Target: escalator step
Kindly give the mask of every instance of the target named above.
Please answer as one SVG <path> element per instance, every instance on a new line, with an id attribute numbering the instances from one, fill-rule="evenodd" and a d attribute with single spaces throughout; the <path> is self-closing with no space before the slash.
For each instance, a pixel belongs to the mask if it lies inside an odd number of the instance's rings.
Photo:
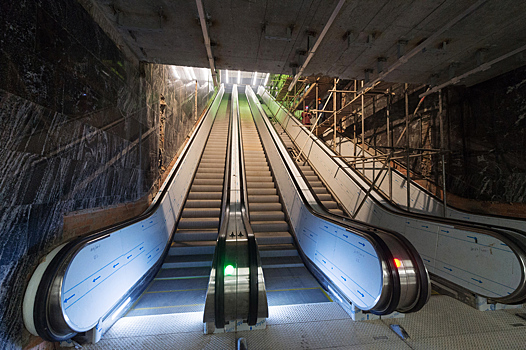
<path id="1" fill-rule="evenodd" d="M 223 189 L 223 186 L 221 185 L 192 185 L 190 191 L 190 193 L 195 192 L 217 192 L 222 193 Z"/>
<path id="2" fill-rule="evenodd" d="M 247 182 L 272 182 L 273 180 L 271 176 L 246 176 Z"/>
<path id="3" fill-rule="evenodd" d="M 221 206 L 221 200 L 187 200 L 185 204 L 185 208 L 220 208 Z"/>
<path id="4" fill-rule="evenodd" d="M 282 244 L 286 244 L 293 243 L 293 239 L 289 232 L 281 232 L 278 231 L 274 232 L 255 232 L 255 236 L 258 243 L 258 245 L 267 245 Z"/>
<path id="5" fill-rule="evenodd" d="M 288 231 L 289 229 L 287 222 L 283 221 L 251 221 L 251 225 L 254 232 L 261 232 L 282 231 Z"/>
<path id="6" fill-rule="evenodd" d="M 326 188 L 324 187 L 313 187 L 312 190 L 313 190 L 315 194 L 319 195 L 320 194 L 329 194 Z"/>
<path id="7" fill-rule="evenodd" d="M 277 190 L 274 188 L 248 188 L 247 193 L 248 191 L 248 195 L 273 195 L 277 194 Z"/>
<path id="8" fill-rule="evenodd" d="M 338 206 L 336 202 L 332 200 L 328 200 L 330 201 L 321 201 L 322 203 L 325 207 L 326 208 L 330 210 L 333 209 L 338 209 Z"/>
<path id="9" fill-rule="evenodd" d="M 187 208 L 185 207 L 182 213 L 182 217 L 185 218 L 203 218 L 214 217 L 218 218 L 220 214 L 220 208 Z"/>
<path id="10" fill-rule="evenodd" d="M 282 207 L 281 203 L 277 202 L 279 203 L 249 203 L 249 210 L 252 211 L 281 211 Z"/>
<path id="11" fill-rule="evenodd" d="M 190 192 L 188 196 L 188 199 L 200 199 L 211 200 L 215 199 L 220 200 L 222 197 L 222 192 Z"/>
<path id="12" fill-rule="evenodd" d="M 260 170 L 258 171 L 247 171 L 245 172 L 246 176 L 271 176 L 271 174 L 270 170 Z"/>
<path id="13" fill-rule="evenodd" d="M 250 214 L 250 220 L 251 222 L 258 221 L 284 221 L 285 219 L 285 215 L 283 211 L 272 211 L 268 210 L 266 211 L 251 211 Z"/>
<path id="14" fill-rule="evenodd" d="M 304 267 L 304 264 L 299 256 L 285 256 L 283 257 L 262 257 L 261 260 L 263 268 L 285 268 L 300 267 Z"/>
<path id="15" fill-rule="evenodd" d="M 224 175 L 224 173 L 201 173 L 197 172 L 195 178 L 196 179 L 223 179 Z"/>
<path id="16" fill-rule="evenodd" d="M 344 212 L 342 210 L 338 209 L 330 209 L 329 211 L 334 214 L 342 216 L 346 216 Z"/>
<path id="17" fill-rule="evenodd" d="M 184 230 L 185 229 L 196 229 L 209 228 L 213 228 L 217 229 L 219 224 L 219 217 L 210 218 L 208 217 L 206 218 L 181 218 L 178 225 L 178 229 Z"/>
<path id="18" fill-rule="evenodd" d="M 174 236 L 174 242 L 193 241 L 200 241 L 217 240 L 218 231 L 216 227 L 216 229 L 200 229 L 193 229 L 195 230 L 187 229 L 178 229 Z"/>
<path id="19" fill-rule="evenodd" d="M 196 179 L 193 181 L 193 185 L 217 185 L 222 186 L 223 184 L 223 178 L 216 178 L 212 179 Z"/>
<path id="20" fill-rule="evenodd" d="M 211 267 L 207 266 L 199 267 L 175 268 L 161 268 L 161 269 L 156 277 L 158 279 L 181 278 L 187 277 L 204 276 L 209 277 L 211 269 Z"/>
<path id="21" fill-rule="evenodd" d="M 311 182 L 312 181 L 319 181 L 319 180 L 318 176 L 314 175 L 311 176 L 307 175 L 304 177 L 308 180 L 307 181 Z"/>
<path id="22" fill-rule="evenodd" d="M 200 166 L 197 173 L 217 173 L 224 174 L 224 168 L 219 167 L 207 168 L 202 168 Z"/>
<path id="23" fill-rule="evenodd" d="M 216 242 L 214 239 L 209 241 L 190 241 L 172 242 L 169 253 L 169 255 L 191 255 L 210 254 L 214 254 Z"/>
<path id="24" fill-rule="evenodd" d="M 248 182 L 247 180 L 247 185 L 248 189 L 255 188 L 275 188 L 275 186 L 273 182 Z"/>
<path id="25" fill-rule="evenodd" d="M 164 261 L 162 268 L 174 268 L 197 267 L 205 267 L 212 266 L 213 254 L 202 254 L 200 255 L 178 255 L 176 256 L 168 255 Z"/>
<path id="26" fill-rule="evenodd" d="M 248 198 L 249 203 L 279 203 L 279 197 L 276 195 L 249 195 Z"/>
<path id="27" fill-rule="evenodd" d="M 324 201 L 331 201 L 333 199 L 331 195 L 327 193 L 328 194 L 317 194 L 317 196 L 319 199 L 319 200 L 323 202 Z"/>

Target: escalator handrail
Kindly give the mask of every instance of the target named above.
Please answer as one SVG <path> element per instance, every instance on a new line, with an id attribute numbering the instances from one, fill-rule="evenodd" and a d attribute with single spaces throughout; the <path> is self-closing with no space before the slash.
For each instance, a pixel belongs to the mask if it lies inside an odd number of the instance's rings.
<path id="1" fill-rule="evenodd" d="M 463 212 L 472 215 L 485 216 L 509 220 L 513 220 L 526 223 L 526 218 L 521 218 L 503 215 L 499 214 L 487 213 L 483 214 L 470 211 L 464 209 L 460 209 L 454 205 L 448 204 L 447 207 L 455 210 L 459 212 Z M 442 199 L 421 185 L 417 181 L 412 180 L 412 186 L 418 187 L 418 189 L 434 199 L 440 204 L 442 204 Z M 485 225 L 499 229 L 505 229 L 510 230 L 526 235 L 526 231 L 520 230 L 519 229 L 484 223 L 479 223 L 477 224 Z M 394 206 L 403 211 L 407 211 L 406 207 L 399 204 L 390 199 L 382 192 L 378 191 L 381 196 L 385 199 L 389 201 Z M 337 134 L 340 138 L 345 138 L 352 142 L 349 138 L 338 131 Z M 393 162 L 405 168 L 405 165 L 398 160 L 390 160 Z M 391 169 L 398 174 L 403 177 L 403 175 L 396 167 Z M 377 152 L 385 155 L 386 153 L 377 150 Z M 368 183 L 372 183 L 367 177 Z M 440 185 L 434 184 L 435 186 L 440 187 Z"/>
<path id="2" fill-rule="evenodd" d="M 226 245 L 227 230 L 230 210 L 229 206 L 230 200 L 230 191 L 231 181 L 230 177 L 231 169 L 231 152 L 230 152 L 232 141 L 232 119 L 229 115 L 229 124 L 227 138 L 226 157 L 224 173 L 223 190 L 222 196 L 221 217 L 219 227 L 218 236 L 215 249 L 212 269 L 215 269 L 214 292 L 214 320 L 216 328 L 224 328 L 225 324 L 224 287 L 224 265 Z M 232 102 L 232 94 L 230 98 Z"/>
<path id="3" fill-rule="evenodd" d="M 373 313 L 389 314 L 395 311 L 400 299 L 400 281 L 398 269 L 396 268 L 392 254 L 386 243 L 372 230 L 368 230 L 354 227 L 346 220 L 342 220 L 343 217 L 337 217 L 333 214 L 328 212 L 321 212 L 313 208 L 305 196 L 292 172 L 290 164 L 283 156 L 277 145 L 278 141 L 283 146 L 281 139 L 276 140 L 275 135 L 271 132 L 268 124 L 266 118 L 263 119 L 272 139 L 281 155 L 283 161 L 301 199 L 303 203 L 310 213 L 315 216 L 329 222 L 340 226 L 353 233 L 362 237 L 370 242 L 374 247 L 383 266 L 388 267 L 389 285 L 393 288 L 391 296 L 387 305 L 382 307 L 381 310 L 372 310 Z M 264 111 L 262 111 L 260 106 L 256 103 L 257 110 L 263 116 Z M 254 94 L 252 90 L 247 88 L 247 92 Z M 340 289 L 336 286 L 332 286 L 336 289 Z M 298 249 L 302 250 L 299 244 Z M 377 230 L 386 231 L 378 228 Z M 343 297 L 346 294 L 341 293 Z"/>
<path id="4" fill-rule="evenodd" d="M 364 230 L 368 230 L 372 229 L 374 233 L 379 230 L 389 233 L 399 241 L 401 245 L 405 247 L 408 254 L 411 258 L 414 265 L 416 262 L 416 268 L 418 276 L 421 281 L 427 281 L 429 277 L 428 278 L 427 270 L 415 247 L 411 244 L 407 238 L 395 232 L 380 228 L 370 224 L 355 220 L 349 217 L 329 212 L 325 206 L 317 196 L 313 194 L 313 197 L 319 207 L 313 210 L 320 212 L 320 207 L 323 214 L 329 217 L 333 216 L 344 222 L 349 224 L 352 223 L 353 227 L 357 228 L 362 225 Z M 430 292 L 430 287 L 428 283 L 422 283 L 420 287 L 425 287 L 420 292 L 420 297 L 411 309 L 406 312 L 415 312 L 421 309 L 425 305 L 428 300 L 427 296 Z M 306 177 L 301 170 L 298 169 L 298 172 L 311 192 L 314 193 L 313 189 Z M 295 140 L 291 138 L 292 142 L 297 145 Z M 284 129 L 282 130 L 288 134 L 288 132 Z M 297 165 L 294 161 L 294 164 L 297 169 Z M 266 114 L 262 109 L 261 112 Z"/>
<path id="5" fill-rule="evenodd" d="M 446 221 L 451 220 L 453 224 L 458 222 L 470 225 L 482 227 L 489 229 L 493 228 L 501 230 L 509 230 L 526 236 L 526 231 L 520 230 L 515 228 L 511 228 L 498 225 L 474 222 L 467 222 L 462 220 L 442 217 L 435 217 L 438 219 Z M 323 151 L 330 156 L 331 156 L 330 152 L 332 152 L 325 143 L 324 141 L 312 134 L 307 133 L 307 136 L 314 142 L 318 143 Z M 429 215 L 410 212 L 388 198 L 385 194 L 380 191 L 376 191 L 381 197 L 402 211 L 406 212 L 412 216 L 415 215 L 422 215 L 426 217 Z M 282 105 L 275 101 L 279 108 L 285 112 L 291 120 L 292 120 L 300 127 L 304 127 L 297 119 L 291 116 L 290 112 L 285 109 Z M 505 216 L 493 214 L 483 214 L 487 216 L 520 221 L 526 221 L 526 219 L 518 218 L 513 218 Z M 353 169 L 353 172 L 357 174 L 361 179 L 368 183 L 372 183 L 369 179 L 359 172 Z M 439 198 L 421 186 L 417 183 L 414 184 L 420 189 L 431 195 L 440 202 Z M 340 169 L 350 175 L 347 170 L 347 167 L 340 167 Z M 447 206 L 461 212 L 464 211 L 449 205 Z M 363 191 L 367 191 L 361 184 L 357 183 Z M 481 215 L 481 214 L 466 212 L 475 215 Z M 392 169 L 400 174 L 397 169 Z M 337 133 L 341 136 L 341 133 Z M 272 99 L 273 97 L 269 94 Z"/>
<path id="6" fill-rule="evenodd" d="M 249 298 L 249 311 L 247 323 L 251 326 L 255 325 L 257 321 L 259 301 L 259 289 L 258 280 L 259 276 L 258 251 L 258 245 L 253 231 L 251 227 L 248 215 L 249 210 L 248 207 L 248 190 L 245 167 L 244 156 L 244 150 L 241 124 L 239 106 L 238 102 L 238 113 L 237 117 L 239 122 L 239 133 L 238 131 L 239 145 L 238 154 L 240 161 L 240 172 L 241 202 L 242 218 L 247 235 L 248 245 L 249 267 L 249 287 L 250 291 Z"/>
<path id="7" fill-rule="evenodd" d="M 396 215 L 400 215 L 417 219 L 446 224 L 458 229 L 465 230 L 488 235 L 496 238 L 502 241 L 509 246 L 517 257 L 522 266 L 521 274 L 522 274 L 520 286 L 518 289 L 506 297 L 498 299 L 504 302 L 511 300 L 510 304 L 526 302 L 526 277 L 525 273 L 526 267 L 526 246 L 523 242 L 509 234 L 506 230 L 517 232 L 521 235 L 522 231 L 511 228 L 494 228 L 497 226 L 479 223 L 467 222 L 455 219 L 430 216 L 422 214 L 409 212 L 402 212 L 396 211 L 380 203 L 374 196 L 370 196 L 371 200 L 392 214 Z M 316 137 L 307 133 L 313 142 L 317 143 L 327 156 L 333 158 L 327 146 Z M 290 113 L 283 109 L 278 103 L 278 106 L 286 112 L 289 119 L 294 121 L 299 127 L 303 127 L 296 118 L 291 117 Z M 339 167 L 339 170 L 345 172 L 350 178 L 354 178 L 349 172 L 347 167 L 343 167 L 337 163 Z M 362 191 L 368 191 L 358 182 L 354 182 L 359 186 Z M 374 225 L 363 223 L 362 224 L 372 227 L 376 227 Z M 358 176 L 363 177 L 363 175 L 353 170 Z M 515 300 L 516 296 L 521 296 L 519 300 Z M 333 215 L 340 216 L 335 214 L 330 214 Z"/>
<path id="8" fill-rule="evenodd" d="M 161 195 L 157 197 L 157 201 L 152 205 L 143 213 L 134 218 L 122 222 L 116 225 L 97 230 L 85 236 L 76 238 L 66 243 L 54 257 L 47 267 L 40 280 L 34 302 L 34 325 L 38 334 L 46 340 L 57 341 L 68 339 L 78 333 L 70 328 L 66 333 L 60 335 L 54 333 L 49 320 L 54 306 L 50 304 L 49 299 L 52 288 L 61 285 L 68 265 L 78 252 L 87 245 L 92 243 L 109 237 L 112 233 L 146 219 L 150 218 L 156 211 L 169 190 L 169 186 L 164 186 Z M 206 110 L 183 150 L 182 154 L 179 157 L 169 178 L 165 183 L 171 183 L 175 177 L 182 164 L 181 160 L 185 158 L 214 103 L 211 103 Z M 222 92 L 225 86 L 221 86 L 216 95 L 214 100 L 222 97 Z M 152 269 L 159 269 L 162 258 L 145 274 L 149 274 Z M 177 226 L 177 221 L 170 236 L 170 243 Z M 60 295 L 53 295 L 54 299 L 58 298 L 60 301 Z M 166 246 L 163 256 L 169 251 Z M 68 324 L 64 322 L 63 326 L 69 328 Z M 121 304 L 122 298 L 117 304 Z M 134 290 L 135 285 L 130 289 Z M 61 304 L 58 308 L 62 308 Z"/>

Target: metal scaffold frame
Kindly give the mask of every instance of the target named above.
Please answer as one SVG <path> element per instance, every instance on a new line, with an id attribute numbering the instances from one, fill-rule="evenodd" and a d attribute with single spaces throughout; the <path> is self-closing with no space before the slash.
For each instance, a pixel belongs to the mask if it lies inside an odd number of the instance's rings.
<path id="1" fill-rule="evenodd" d="M 389 189 L 387 195 L 389 199 L 393 200 L 393 168 L 397 165 L 406 168 L 407 210 L 411 212 L 411 175 L 412 171 L 410 165 L 411 159 L 427 157 L 438 155 L 442 179 L 442 197 L 438 191 L 436 195 L 442 198 L 444 217 L 447 211 L 447 203 L 445 169 L 445 156 L 448 152 L 444 148 L 444 135 L 442 97 L 441 89 L 439 93 L 438 112 L 440 148 L 411 147 L 410 140 L 410 123 L 420 119 L 420 129 L 422 129 L 422 116 L 420 110 L 425 96 L 420 99 L 416 108 L 412 114 L 409 110 L 409 84 L 403 84 L 404 118 L 405 126 L 397 140 L 393 142 L 391 114 L 393 91 L 393 87 L 389 84 L 382 90 L 364 89 L 365 82 L 355 80 L 346 86 L 353 89 L 336 89 L 340 79 L 334 79 L 332 89 L 326 90 L 329 94 L 322 109 L 317 106 L 309 111 L 314 112 L 314 123 L 309 127 L 310 135 L 314 134 L 320 138 L 324 135 L 332 140 L 331 146 L 335 153 L 351 167 L 365 175 L 366 170 L 373 170 L 372 180 L 369 180 L 370 188 L 364 200 L 376 186 L 377 190 L 385 178 L 378 182 L 380 174 L 387 168 Z M 376 145 L 376 136 L 372 147 L 373 155 L 365 156 L 366 149 L 365 126 L 366 94 L 373 98 L 371 104 L 373 114 L 375 114 L 377 101 L 385 97 L 386 133 L 387 146 Z M 341 143 L 337 142 L 339 132 L 343 132 L 343 125 L 344 121 L 349 121 L 352 126 L 354 149 L 354 155 L 341 155 Z M 315 91 L 316 103 L 318 103 L 318 79 L 311 84 L 298 102 L 292 106 L 292 113 L 311 91 Z M 397 146 L 402 139 L 405 134 L 407 143 L 403 146 Z M 304 151 L 304 144 L 297 154 L 297 160 L 301 157 Z M 361 129 L 358 134 L 357 129 L 357 123 L 361 123 Z M 434 180 L 423 175 L 423 179 L 435 182 Z M 344 101 L 350 94 L 352 98 L 350 102 Z M 396 161 L 399 160 L 405 160 L 405 165 Z M 324 120 L 320 120 L 322 115 L 328 116 Z M 332 109 L 327 108 L 332 100 Z M 378 87 L 380 81 L 373 86 Z M 422 143 L 422 135 L 420 135 L 420 143 Z M 385 149 L 384 153 L 378 149 Z M 354 108 L 347 108 L 354 105 Z"/>

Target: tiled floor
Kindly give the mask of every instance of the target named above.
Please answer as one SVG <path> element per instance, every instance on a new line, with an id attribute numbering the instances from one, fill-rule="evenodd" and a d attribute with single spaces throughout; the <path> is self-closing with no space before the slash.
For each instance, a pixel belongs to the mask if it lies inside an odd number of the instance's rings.
<path id="1" fill-rule="evenodd" d="M 480 312 L 446 296 L 433 295 L 427 305 L 419 312 L 400 319 L 386 319 L 362 322 L 353 322 L 337 303 L 324 303 L 270 307 L 266 330 L 209 335 L 203 334 L 202 313 L 198 312 L 168 315 L 128 317 L 120 319 L 98 344 L 84 345 L 82 349 L 235 349 L 236 338 L 245 337 L 249 350 L 256 349 L 444 349 L 526 349 L 526 321 L 513 314 L 525 311 L 522 309 Z M 389 324 L 398 324 L 405 328 L 410 338 L 404 341 L 391 331 Z"/>

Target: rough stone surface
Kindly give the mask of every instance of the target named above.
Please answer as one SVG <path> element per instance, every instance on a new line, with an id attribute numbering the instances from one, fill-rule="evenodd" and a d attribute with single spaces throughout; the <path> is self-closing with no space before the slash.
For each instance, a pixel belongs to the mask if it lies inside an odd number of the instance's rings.
<path id="1" fill-rule="evenodd" d="M 194 106 L 195 83 L 172 79 L 170 67 L 156 64 L 143 64 L 124 55 L 76 1 L 56 0 L 47 1 L 21 0 L 0 5 L 0 161 L 3 165 L 0 172 L 0 349 L 20 349 L 28 345 L 29 337 L 22 324 L 21 310 L 23 294 L 29 277 L 41 257 L 57 244 L 67 238 L 63 234 L 63 216 L 70 212 L 134 202 L 144 198 L 158 177 L 159 97 L 162 92 L 167 98 L 167 111 L 164 162 L 169 164 L 195 123 Z M 209 83 L 198 85 L 198 112 L 203 110 L 210 96 Z"/>
<path id="2" fill-rule="evenodd" d="M 472 200 L 505 203 L 526 203 L 526 66 L 471 87 L 450 87 L 443 90 L 444 126 L 444 148 L 450 152 L 446 158 L 446 183 L 447 191 L 459 197 Z M 409 128 L 410 147 L 440 149 L 440 135 L 437 93 L 427 97 L 420 106 L 418 115 L 412 116 Z M 387 146 L 386 123 L 386 99 L 382 97 L 376 100 L 375 105 L 367 105 L 365 111 L 365 135 L 367 145 Z M 394 146 L 403 147 L 407 146 L 407 133 L 404 133 L 405 125 L 405 105 L 402 84 L 396 84 L 393 89 L 394 95 L 391 107 L 391 136 Z M 411 169 L 416 173 L 432 180 L 438 184 L 442 184 L 441 169 L 437 155 L 411 159 Z M 413 114 L 419 102 L 419 96 L 425 89 L 410 85 L 409 114 Z M 344 134 L 352 138 L 354 134 L 354 126 L 351 119 Z M 496 206 L 487 212 L 515 216 L 510 210 L 506 209 L 501 213 Z M 360 138 L 361 125 L 358 117 L 356 127 L 358 138 Z M 398 162 L 405 164 L 405 159 Z"/>

